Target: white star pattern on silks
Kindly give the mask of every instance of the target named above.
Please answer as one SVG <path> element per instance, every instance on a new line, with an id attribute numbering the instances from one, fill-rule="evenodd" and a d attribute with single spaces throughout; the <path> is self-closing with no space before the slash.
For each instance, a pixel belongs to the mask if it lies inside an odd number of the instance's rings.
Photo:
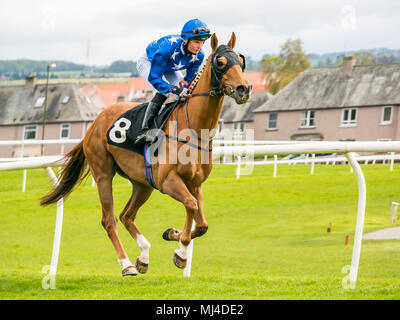
<path id="1" fill-rule="evenodd" d="M 177 51 L 173 51 L 175 52 L 171 55 L 171 59 L 175 60 L 176 55 L 180 53 Z"/>
<path id="2" fill-rule="evenodd" d="M 176 43 L 178 38 L 173 36 L 167 40 L 170 41 L 170 42 L 172 45 L 175 41 Z"/>
<path id="3" fill-rule="evenodd" d="M 192 55 L 192 59 L 188 62 L 194 62 L 199 60 L 197 56 L 198 55 Z"/>
<path id="4" fill-rule="evenodd" d="M 179 64 L 174 64 L 174 65 L 173 69 L 178 70 L 184 66 L 185 65 L 182 65 L 179 61 Z"/>

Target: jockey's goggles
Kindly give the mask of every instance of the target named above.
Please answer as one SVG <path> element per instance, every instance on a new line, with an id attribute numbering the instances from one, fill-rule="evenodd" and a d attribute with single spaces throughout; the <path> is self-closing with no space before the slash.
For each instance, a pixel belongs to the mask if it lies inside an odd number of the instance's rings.
<path id="1" fill-rule="evenodd" d="M 207 33 L 210 33 L 210 29 L 206 27 L 202 27 L 204 26 L 195 28 L 191 31 L 192 32 L 188 31 L 183 33 L 191 33 L 195 35 Z"/>

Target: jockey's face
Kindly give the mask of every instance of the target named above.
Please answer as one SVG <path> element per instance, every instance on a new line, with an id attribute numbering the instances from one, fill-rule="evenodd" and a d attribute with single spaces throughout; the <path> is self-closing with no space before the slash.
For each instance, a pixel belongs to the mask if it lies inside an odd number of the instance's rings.
<path id="1" fill-rule="evenodd" d="M 195 54 L 200 53 L 198 52 L 202 49 L 202 45 L 203 47 L 205 41 L 193 39 L 190 39 L 188 44 L 187 49 L 190 53 Z M 185 46 L 188 40 L 185 39 L 184 42 Z"/>

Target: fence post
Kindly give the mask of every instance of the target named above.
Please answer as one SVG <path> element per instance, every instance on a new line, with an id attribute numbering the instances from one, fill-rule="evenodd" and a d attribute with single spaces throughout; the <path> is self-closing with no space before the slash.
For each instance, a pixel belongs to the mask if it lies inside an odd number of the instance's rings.
<path id="1" fill-rule="evenodd" d="M 358 202 L 357 216 L 356 229 L 354 238 L 354 242 L 352 258 L 350 273 L 350 282 L 355 284 L 357 277 L 360 256 L 362 241 L 362 235 L 365 215 L 366 197 L 366 188 L 365 179 L 362 171 L 358 163 L 353 154 L 354 153 L 348 152 L 350 153 L 345 153 L 345 155 L 355 172 L 358 184 L 359 193 Z"/>
<path id="2" fill-rule="evenodd" d="M 56 223 L 54 235 L 52 255 L 51 261 L 50 272 L 50 276 L 56 276 L 59 255 L 61 239 L 62 226 L 63 216 L 63 197 L 57 203 L 57 208 Z M 58 184 L 58 180 L 52 169 L 49 167 L 47 167 L 46 170 L 47 173 L 53 182 L 54 186 Z"/>
<path id="3" fill-rule="evenodd" d="M 193 252 L 193 240 L 192 238 L 188 247 L 187 264 L 185 268 L 184 269 L 184 277 L 190 277 L 191 272 L 191 268 Z M 193 221 L 192 227 L 191 231 L 194 231 L 195 227 L 195 222 Z"/>
<path id="4" fill-rule="evenodd" d="M 393 171 L 394 161 L 394 154 L 396 153 L 392 152 L 391 153 L 391 157 L 392 155 L 391 160 L 390 171 Z"/>
<path id="5" fill-rule="evenodd" d="M 315 154 L 312 154 L 311 167 L 311 175 L 315 174 L 314 173 L 315 158 Z"/>
<path id="6" fill-rule="evenodd" d="M 26 183 L 27 173 L 27 169 L 24 169 L 23 176 L 22 192 L 25 192 L 26 190 Z"/>
<path id="7" fill-rule="evenodd" d="M 240 178 L 241 162 L 241 156 L 238 156 L 237 159 L 238 164 L 236 170 L 236 178 L 238 179 Z"/>
<path id="8" fill-rule="evenodd" d="M 273 177 L 275 178 L 277 175 L 277 155 L 274 155 L 274 166 Z"/>

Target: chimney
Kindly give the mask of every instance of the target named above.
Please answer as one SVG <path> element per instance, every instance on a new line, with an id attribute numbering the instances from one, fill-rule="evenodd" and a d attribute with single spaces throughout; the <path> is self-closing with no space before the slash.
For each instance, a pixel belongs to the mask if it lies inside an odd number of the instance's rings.
<path id="1" fill-rule="evenodd" d="M 345 72 L 350 72 L 355 65 L 356 63 L 356 57 L 352 56 L 345 56 L 343 59 L 341 69 Z"/>
<path id="2" fill-rule="evenodd" d="M 25 90 L 34 89 L 36 85 L 37 81 L 37 76 L 35 75 L 30 75 L 26 77 L 25 86 L 24 88 Z"/>

